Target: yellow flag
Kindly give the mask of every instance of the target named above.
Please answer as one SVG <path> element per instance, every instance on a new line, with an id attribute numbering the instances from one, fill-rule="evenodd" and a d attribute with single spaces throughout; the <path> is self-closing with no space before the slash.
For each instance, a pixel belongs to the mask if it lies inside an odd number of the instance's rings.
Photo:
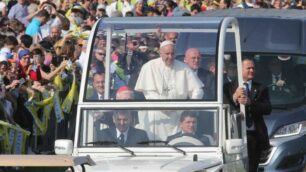
<path id="1" fill-rule="evenodd" d="M 73 79 L 71 87 L 69 92 L 63 102 L 62 107 L 61 105 L 62 110 L 66 113 L 69 113 L 71 111 L 71 107 L 73 103 L 73 101 L 77 98 L 74 98 L 78 95 L 76 95 L 77 91 L 76 78 L 75 74 L 73 72 Z"/>
<path id="2" fill-rule="evenodd" d="M 53 83 L 57 88 L 60 92 L 61 91 L 63 90 L 63 86 L 62 81 L 60 74 L 57 74 L 53 81 Z"/>

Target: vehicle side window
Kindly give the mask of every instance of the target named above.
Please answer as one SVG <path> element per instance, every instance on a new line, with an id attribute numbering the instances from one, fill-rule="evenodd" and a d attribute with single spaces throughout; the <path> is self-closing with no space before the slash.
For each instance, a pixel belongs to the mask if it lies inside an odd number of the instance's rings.
<path id="1" fill-rule="evenodd" d="M 200 49 L 190 47 L 185 49 L 183 52 L 176 49 L 178 38 L 181 33 L 172 32 L 158 33 L 141 33 L 125 34 L 113 33 L 111 41 L 111 46 L 110 57 L 106 57 L 106 37 L 104 32 L 98 32 L 95 38 L 94 47 L 91 52 L 90 59 L 86 93 L 86 100 L 94 101 L 135 100 L 153 100 L 157 99 L 166 100 L 184 100 L 188 99 L 201 100 L 216 100 L 216 85 L 215 74 L 217 68 L 214 55 L 208 55 Z M 129 97 L 117 95 L 123 90 L 129 90 Z M 106 58 L 110 58 L 110 64 L 106 64 Z M 110 71 L 106 71 L 106 65 L 109 65 Z M 109 72 L 109 79 L 106 78 L 106 72 Z"/>

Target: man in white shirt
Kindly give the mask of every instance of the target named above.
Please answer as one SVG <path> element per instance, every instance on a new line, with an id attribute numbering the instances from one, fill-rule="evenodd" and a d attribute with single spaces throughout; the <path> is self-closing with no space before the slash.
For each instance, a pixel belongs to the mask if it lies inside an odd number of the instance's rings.
<path id="1" fill-rule="evenodd" d="M 161 43 L 160 50 L 160 56 L 162 57 L 150 61 L 143 65 L 138 78 L 135 88 L 135 90 L 143 93 L 146 99 L 201 99 L 204 94 L 202 87 L 204 86 L 202 82 L 188 66 L 182 62 L 175 60 L 174 54 L 175 50 L 173 42 L 169 41 L 165 41 Z"/>

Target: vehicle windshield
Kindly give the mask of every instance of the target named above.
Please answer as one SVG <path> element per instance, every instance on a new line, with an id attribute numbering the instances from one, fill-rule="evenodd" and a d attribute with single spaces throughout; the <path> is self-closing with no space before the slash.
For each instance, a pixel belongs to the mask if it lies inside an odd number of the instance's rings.
<path id="1" fill-rule="evenodd" d="M 256 79 L 266 86 L 269 90 L 270 98 L 271 103 L 273 107 L 280 107 L 288 105 L 299 105 L 304 101 L 305 97 L 305 86 L 306 81 L 305 77 L 306 67 L 306 57 L 300 56 L 275 54 L 273 55 L 268 55 L 256 54 L 254 57 L 256 65 Z"/>
<path id="2" fill-rule="evenodd" d="M 108 110 L 97 109 L 93 110 L 83 110 L 81 114 L 79 137 L 79 147 L 106 147 L 120 145 L 118 146 L 133 147 L 154 146 L 163 144 L 161 145 L 196 146 L 216 146 L 218 143 L 218 126 L 217 109 L 195 110 L 197 111 L 183 110 Z"/>
<path id="3" fill-rule="evenodd" d="M 205 30 L 200 30 L 198 25 L 173 25 L 171 29 L 169 26 L 151 26 L 152 28 L 141 29 L 116 27 L 109 36 L 106 28 L 101 27 L 95 34 L 92 48 L 90 52 L 84 101 L 106 101 L 127 100 L 131 101 L 162 100 L 183 100 L 216 101 L 216 88 L 217 82 L 215 78 L 216 70 L 216 45 L 212 48 L 203 50 L 199 48 L 192 50 L 191 48 L 199 47 L 200 44 L 209 44 L 206 42 L 193 44 L 193 40 L 197 39 L 203 34 Z M 212 34 L 205 34 L 203 38 L 214 41 L 208 43 L 217 45 L 217 31 Z M 123 96 L 117 95 L 118 91 L 122 91 L 122 89 L 131 91 Z M 173 43 L 174 49 L 168 50 L 169 42 Z M 131 27 L 124 25 L 121 27 Z M 107 42 L 110 41 L 109 47 Z M 196 51 L 200 53 L 193 53 Z"/>
<path id="4" fill-rule="evenodd" d="M 243 56 L 254 58 L 256 72 L 254 80 L 261 83 L 264 86 L 268 88 L 269 92 L 270 100 L 273 108 L 284 108 L 297 107 L 305 101 L 305 95 L 306 81 L 305 77 L 306 67 L 306 57 L 304 56 L 277 54 L 270 54 L 248 53 L 244 53 Z M 236 80 L 236 64 L 231 59 L 226 62 L 226 75 L 225 79 Z"/>

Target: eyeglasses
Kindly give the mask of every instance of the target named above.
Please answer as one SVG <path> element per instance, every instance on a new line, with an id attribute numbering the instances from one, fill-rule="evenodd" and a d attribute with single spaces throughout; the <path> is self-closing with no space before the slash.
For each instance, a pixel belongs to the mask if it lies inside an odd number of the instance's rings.
<path id="1" fill-rule="evenodd" d="M 103 53 L 98 53 L 96 54 L 105 56 L 105 54 Z"/>
<path id="2" fill-rule="evenodd" d="M 190 58 L 193 60 L 200 60 L 201 57 L 199 56 L 195 56 Z"/>

